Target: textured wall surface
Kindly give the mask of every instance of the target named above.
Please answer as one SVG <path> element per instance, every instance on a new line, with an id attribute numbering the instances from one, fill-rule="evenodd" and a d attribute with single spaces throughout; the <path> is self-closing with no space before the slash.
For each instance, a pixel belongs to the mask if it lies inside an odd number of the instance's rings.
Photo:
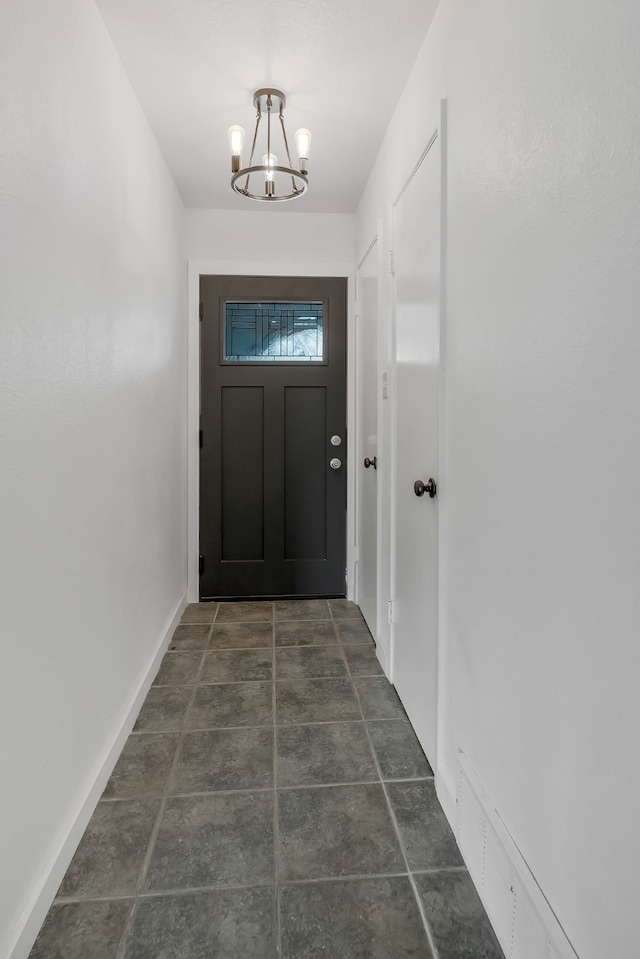
<path id="1" fill-rule="evenodd" d="M 446 451 L 440 500 L 443 559 L 446 677 L 441 700 L 442 772 L 454 790 L 458 748 L 466 753 L 581 958 L 636 955 L 640 935 L 637 864 L 640 860 L 638 751 L 640 651 L 640 512 L 636 487 L 640 468 L 640 326 L 638 319 L 640 244 L 640 8 L 634 0 L 519 4 L 444 0 L 394 117 L 358 211 L 358 255 L 365 251 L 381 216 L 390 246 L 390 207 L 437 122 L 440 97 L 448 98 L 448 212 L 445 413 Z"/>
<path id="2" fill-rule="evenodd" d="M 0 38 L 0 336 L 0 577 L 2 814 L 0 824 L 0 956 L 4 956 L 62 844 L 184 592 L 186 575 L 186 321 L 181 202 L 93 3 L 88 0 L 11 0 L 3 5 Z"/>
<path id="3" fill-rule="evenodd" d="M 285 273 L 293 264 L 320 263 L 353 263 L 355 218 L 354 214 L 324 214 L 285 212 L 273 218 L 255 205 L 253 210 L 239 211 L 196 209 L 186 209 L 186 251 L 188 259 L 280 263 Z"/>

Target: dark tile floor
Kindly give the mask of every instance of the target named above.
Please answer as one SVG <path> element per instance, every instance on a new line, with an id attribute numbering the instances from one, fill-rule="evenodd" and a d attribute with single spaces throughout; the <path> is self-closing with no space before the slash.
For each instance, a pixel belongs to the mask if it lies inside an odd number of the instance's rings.
<path id="1" fill-rule="evenodd" d="M 185 612 L 126 745 L 59 890 L 31 954 L 31 959 L 388 959 L 503 959 L 437 799 L 431 770 L 394 691 L 382 673 L 370 635 L 357 607 L 345 600 L 192 605 Z"/>

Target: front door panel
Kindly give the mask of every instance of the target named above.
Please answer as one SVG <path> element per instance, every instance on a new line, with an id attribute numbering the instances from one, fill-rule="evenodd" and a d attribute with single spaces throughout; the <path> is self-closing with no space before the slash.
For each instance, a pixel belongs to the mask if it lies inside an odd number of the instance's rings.
<path id="1" fill-rule="evenodd" d="M 200 507 L 201 599 L 341 595 L 345 594 L 346 480 L 346 280 L 338 278 L 302 278 L 203 276 L 201 280 L 201 428 Z M 331 445 L 331 436 L 340 436 L 341 446 Z M 341 464 L 336 470 L 329 464 L 337 457 Z"/>

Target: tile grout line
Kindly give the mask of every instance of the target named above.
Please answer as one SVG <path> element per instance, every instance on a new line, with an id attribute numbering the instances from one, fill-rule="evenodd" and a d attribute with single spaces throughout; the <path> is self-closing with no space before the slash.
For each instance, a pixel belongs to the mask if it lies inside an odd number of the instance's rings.
<path id="1" fill-rule="evenodd" d="M 401 853 L 407 870 L 407 874 L 432 956 L 432 959 L 440 959 L 431 928 L 412 873 L 396 817 L 393 809 L 375 750 L 364 715 L 356 684 L 353 684 L 357 700 L 364 722 L 364 727 L 380 778 L 380 782 L 387 805 L 393 827 L 395 831 Z"/>
<path id="2" fill-rule="evenodd" d="M 269 793 L 274 787 L 262 786 L 250 786 L 243 788 L 197 790 L 186 792 L 171 792 L 168 797 L 181 799 L 215 795 L 233 795 L 250 792 L 254 793 Z M 334 781 L 327 783 L 318 783 L 287 785 L 278 786 L 279 791 L 290 791 L 302 789 L 324 789 L 338 786 L 369 785 L 378 781 L 377 779 L 364 779 L 360 780 Z M 135 801 L 149 801 L 162 799 L 162 795 L 132 796 L 109 798 L 101 801 L 112 804 Z M 434 777 L 413 777 L 390 779 L 384 781 L 395 783 L 432 782 Z M 300 724 L 295 727 L 277 727 L 281 729 L 299 728 L 307 724 Z M 265 730 L 269 727 L 254 727 L 260 730 Z M 191 734 L 193 730 L 186 730 L 186 733 Z M 340 720 L 335 723 L 340 725 Z"/>
<path id="3" fill-rule="evenodd" d="M 329 725 L 337 722 L 348 724 L 359 724 L 365 722 L 388 722 L 407 721 L 392 717 L 382 717 L 370 720 L 354 719 L 338 719 L 315 721 L 311 720 L 303 723 L 296 723 L 292 722 L 276 724 L 278 728 L 285 729 L 293 728 L 300 725 Z M 268 728 L 271 723 L 260 725 L 234 726 L 208 726 L 188 728 L 187 732 L 201 732 L 227 730 L 262 729 Z M 154 729 L 149 729 L 130 734 L 135 736 L 154 735 L 175 735 L 180 733 L 179 729 L 168 730 Z M 363 676 L 357 675 L 357 679 L 384 678 L 378 675 L 372 676 Z M 425 778 L 430 779 L 434 776 L 408 777 L 409 778 Z M 341 677 L 333 677 L 333 679 L 347 679 L 351 677 L 343 676 Z M 113 801 L 112 796 L 104 801 Z M 295 682 L 295 680 L 288 680 L 285 682 Z M 200 684 L 199 688 L 208 684 Z M 164 688 L 179 688 L 177 687 L 160 687 Z"/>
<path id="4" fill-rule="evenodd" d="M 146 880 L 170 792 L 171 781 L 182 750 L 188 715 L 194 701 L 198 687 L 197 681 L 203 669 L 208 646 L 202 652 L 200 664 L 193 689 L 178 733 L 175 751 L 169 770 L 164 791 L 143 859 L 131 906 L 114 959 L 124 959 L 128 940 L 133 924 L 134 913 Z M 220 606 L 217 604 L 215 613 L 212 619 L 209 631 L 209 641 L 211 637 Z"/>
<path id="5" fill-rule="evenodd" d="M 278 807 L 277 774 L 277 761 L 276 682 L 277 669 L 276 650 L 276 634 L 275 601 L 273 605 L 272 641 L 273 645 L 272 652 L 272 707 L 273 729 L 273 840 L 274 898 L 273 907 L 274 929 L 274 942 L 276 959 L 281 956 L 281 938 L 278 882 L 279 876 L 279 858 L 278 854 L 279 842 Z"/>
<path id="6" fill-rule="evenodd" d="M 329 604 L 329 609 L 330 615 L 335 637 L 337 642 L 340 643 L 340 635 L 337 626 L 335 617 L 332 609 Z"/>
<path id="7" fill-rule="evenodd" d="M 248 889 L 270 889 L 274 884 L 269 882 L 255 883 L 243 884 L 227 886 L 190 886 L 153 890 L 142 892 L 135 898 L 139 900 L 160 899 L 170 896 L 196 896 L 206 892 L 225 892 L 229 890 Z M 343 876 L 315 876 L 310 879 L 286 879 L 280 883 L 280 887 L 293 886 L 312 886 L 330 882 L 343 882 L 364 879 L 386 879 L 409 878 L 409 873 L 397 870 L 393 872 L 348 873 Z M 126 902 L 134 898 L 131 893 L 115 896 L 85 896 L 78 898 L 71 896 L 63 896 L 55 902 L 55 906 L 81 905 L 88 902 Z M 431 876 L 443 873 L 468 875 L 468 869 L 464 866 L 443 866 L 437 869 L 416 869 L 415 876 Z"/>
<path id="8" fill-rule="evenodd" d="M 136 898 L 140 900 L 150 900 L 169 897 L 196 895 L 208 892 L 224 892 L 230 890 L 238 890 L 259 888 L 264 889 L 270 888 L 275 884 L 266 882 L 223 886 L 203 886 L 179 887 L 141 892 Z M 383 873 L 358 873 L 335 876 L 324 876 L 309 878 L 298 878 L 281 882 L 280 887 L 304 885 L 316 885 L 335 882 L 336 883 L 357 880 L 394 878 L 409 878 L 409 873 L 401 871 Z M 112 896 L 62 897 L 56 900 L 56 906 L 61 906 L 97 902 L 126 902 L 133 898 L 133 894 Z M 454 867 L 443 867 L 430 870 L 416 870 L 415 875 L 456 874 L 467 874 L 468 870 L 463 865 Z"/>
<path id="9" fill-rule="evenodd" d="M 364 647 L 368 649 L 375 648 L 375 644 L 371 642 L 366 641 L 362 643 L 345 643 L 338 640 L 336 642 L 324 643 L 308 643 L 302 644 L 298 643 L 294 643 L 283 645 L 276 645 L 276 649 L 290 650 L 293 649 L 321 649 L 338 647 L 350 649 Z M 179 653 L 192 652 L 196 653 L 206 649 L 210 652 L 261 651 L 271 648 L 269 644 L 261 646 L 241 646 L 183 647 L 167 650 L 167 654 L 173 655 Z M 171 685 L 169 684 L 154 684 L 154 686 Z M 181 685 L 192 685 L 189 683 L 185 683 Z M 384 675 L 379 673 L 373 675 Z"/>
<path id="10" fill-rule="evenodd" d="M 275 608 L 274 603 L 274 650 L 273 691 L 274 741 L 274 856 L 275 878 L 275 891 L 276 959 L 281 959 L 282 955 L 281 893 L 279 845 L 279 811 L 277 777 L 278 736 L 276 687 L 277 666 L 276 661 Z M 335 639 L 338 640 L 337 632 L 334 628 Z M 329 606 L 329 614 L 332 621 L 332 612 Z M 306 648 L 297 646 L 292 648 Z"/>

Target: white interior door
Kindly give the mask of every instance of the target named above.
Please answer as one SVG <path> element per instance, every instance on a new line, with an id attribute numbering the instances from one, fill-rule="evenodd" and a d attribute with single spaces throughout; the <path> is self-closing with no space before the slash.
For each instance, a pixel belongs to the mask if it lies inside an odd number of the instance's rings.
<path id="1" fill-rule="evenodd" d="M 392 680 L 431 764 L 436 762 L 438 578 L 438 500 L 427 493 L 418 497 L 414 491 L 415 481 L 438 480 L 438 399 L 439 359 L 441 149 L 437 133 L 394 206 L 395 338 L 395 457 L 393 565 Z"/>
<path id="2" fill-rule="evenodd" d="M 378 246 L 375 240 L 359 267 L 357 274 L 357 300 L 358 304 L 357 335 L 358 428 L 357 497 L 357 536 L 358 554 L 357 577 L 357 600 L 372 635 L 377 636 L 377 469 L 378 423 L 377 398 L 378 360 Z"/>

